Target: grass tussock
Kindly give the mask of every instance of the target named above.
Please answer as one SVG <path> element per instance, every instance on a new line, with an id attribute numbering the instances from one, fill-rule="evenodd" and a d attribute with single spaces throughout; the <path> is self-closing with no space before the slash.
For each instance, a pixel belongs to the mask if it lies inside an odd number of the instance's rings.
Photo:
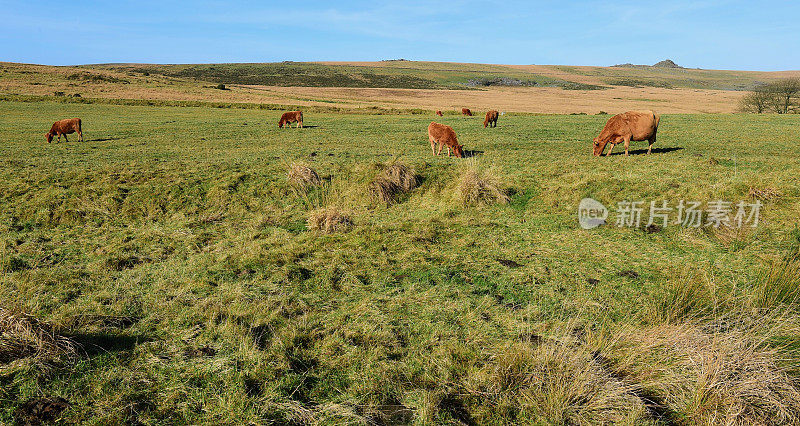
<path id="1" fill-rule="evenodd" d="M 319 231 L 325 233 L 345 232 L 351 229 L 355 225 L 349 215 L 335 208 L 325 208 L 311 212 L 307 220 L 307 226 L 309 230 Z"/>
<path id="2" fill-rule="evenodd" d="M 705 228 L 702 230 L 712 236 L 714 240 L 727 249 L 734 251 L 744 248 L 752 238 L 753 228 L 749 226 L 738 226 L 720 225 L 722 226 Z"/>
<path id="3" fill-rule="evenodd" d="M 397 199 L 402 192 L 401 187 L 391 180 L 384 176 L 379 175 L 369 183 L 369 192 L 374 199 L 387 205 L 395 203 Z"/>
<path id="4" fill-rule="evenodd" d="M 676 324 L 703 317 L 713 312 L 717 304 L 716 295 L 710 284 L 699 276 L 694 275 L 678 280 L 672 280 L 665 285 L 662 293 L 655 301 L 651 309 L 645 311 L 646 318 L 657 323 Z"/>
<path id="5" fill-rule="evenodd" d="M 71 340 L 56 333 L 52 327 L 39 321 L 34 317 L 21 313 L 15 313 L 0 307 L 0 363 L 8 363 L 30 357 L 37 361 L 45 362 L 61 358 L 76 356 L 78 346 Z"/>
<path id="6" fill-rule="evenodd" d="M 292 163 L 289 168 L 287 177 L 290 184 L 294 189 L 304 192 L 308 191 L 311 188 L 321 186 L 321 180 L 317 172 L 307 165 L 300 163 Z"/>
<path id="7" fill-rule="evenodd" d="M 509 190 L 502 178 L 490 170 L 480 170 L 474 167 L 470 167 L 463 171 L 460 176 L 458 182 L 458 191 L 461 201 L 465 205 L 477 205 L 506 204 L 510 201 Z"/>
<path id="8" fill-rule="evenodd" d="M 409 192 L 419 186 L 420 178 L 416 171 L 402 163 L 396 162 L 384 169 L 383 174 L 386 178 L 393 182 L 404 192 Z"/>
<path id="9" fill-rule="evenodd" d="M 419 175 L 411 168 L 402 163 L 396 162 L 388 166 L 382 168 L 381 172 L 369 183 L 369 191 L 373 199 L 388 205 L 394 204 L 398 201 L 399 197 L 410 192 L 418 186 L 420 181 Z"/>
<path id="10" fill-rule="evenodd" d="M 546 341 L 536 345 L 520 343 L 511 346 L 496 356 L 496 362 L 491 363 L 483 373 L 480 383 L 475 384 L 477 394 L 490 400 L 495 414 L 485 414 L 486 420 L 494 415 L 502 413 L 506 415 L 505 419 L 520 417 L 529 419 L 535 424 L 572 424 L 576 425 L 634 423 L 646 419 L 645 405 L 631 391 L 630 387 L 612 374 L 583 346 L 565 341 Z"/>
<path id="11" fill-rule="evenodd" d="M 760 309 L 767 309 L 776 308 L 782 305 L 796 306 L 800 301 L 800 261 L 793 258 L 779 261 L 773 264 L 758 283 L 752 293 L 753 305 Z"/>
<path id="12" fill-rule="evenodd" d="M 616 343 L 600 351 L 606 358 L 605 362 L 612 371 L 626 382 L 634 385 L 638 394 L 645 395 L 657 411 L 670 420 L 701 425 L 797 424 L 800 420 L 800 390 L 786 368 L 780 365 L 782 357 L 778 350 L 766 345 L 764 336 L 760 336 L 753 330 L 708 333 L 699 325 L 692 323 L 675 325 L 662 325 L 650 328 L 629 328 L 618 333 Z"/>

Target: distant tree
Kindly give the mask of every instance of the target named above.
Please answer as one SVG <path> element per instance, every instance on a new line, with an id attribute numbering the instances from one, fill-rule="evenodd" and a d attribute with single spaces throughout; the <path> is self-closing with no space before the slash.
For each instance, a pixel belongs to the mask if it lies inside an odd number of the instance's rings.
<path id="1" fill-rule="evenodd" d="M 765 86 L 761 86 L 744 96 L 740 101 L 739 109 L 743 112 L 756 113 L 760 114 L 766 112 L 771 106 L 771 100 L 772 96 L 765 90 Z"/>
<path id="2" fill-rule="evenodd" d="M 776 113 L 783 114 L 794 112 L 798 112 L 798 104 L 800 100 L 800 78 L 789 78 L 775 82 L 770 85 L 774 94 L 774 107 Z"/>
<path id="3" fill-rule="evenodd" d="M 788 78 L 759 86 L 741 99 L 739 109 L 744 112 L 759 113 L 771 112 L 780 114 L 795 113 L 800 113 L 800 78 Z"/>

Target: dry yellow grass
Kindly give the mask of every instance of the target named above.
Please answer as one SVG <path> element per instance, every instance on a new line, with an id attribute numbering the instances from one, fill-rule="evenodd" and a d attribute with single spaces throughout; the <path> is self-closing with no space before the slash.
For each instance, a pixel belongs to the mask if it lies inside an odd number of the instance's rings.
<path id="1" fill-rule="evenodd" d="M 287 178 L 293 188 L 302 191 L 306 191 L 313 187 L 319 186 L 321 183 L 321 179 L 315 170 L 304 164 L 300 163 L 292 163 L 289 168 Z"/>
<path id="2" fill-rule="evenodd" d="M 464 205 L 495 204 L 505 204 L 510 201 L 509 192 L 506 184 L 501 177 L 497 176 L 494 172 L 487 170 L 479 170 L 474 167 L 469 167 L 462 172 L 458 182 L 458 190 L 461 200 Z"/>
<path id="3" fill-rule="evenodd" d="M 343 232 L 352 228 L 353 224 L 351 217 L 335 208 L 330 207 L 323 209 L 317 210 L 310 213 L 307 222 L 308 229 L 318 231 L 325 233 Z"/>

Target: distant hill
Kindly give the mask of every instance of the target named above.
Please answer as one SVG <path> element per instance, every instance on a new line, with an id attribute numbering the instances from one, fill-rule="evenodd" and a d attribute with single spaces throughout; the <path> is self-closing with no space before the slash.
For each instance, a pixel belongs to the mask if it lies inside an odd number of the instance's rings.
<path id="1" fill-rule="evenodd" d="M 678 65 L 673 61 L 669 59 L 665 59 L 651 66 L 647 65 L 637 65 L 630 63 L 621 64 L 615 65 L 612 67 L 625 68 L 658 68 L 681 69 L 686 69 Z"/>
<path id="2" fill-rule="evenodd" d="M 20 81 L 29 81 L 31 85 L 52 84 L 57 81 L 75 84 L 86 80 L 137 84 L 148 78 L 157 78 L 215 87 L 220 84 L 258 86 L 436 89 L 485 90 L 489 87 L 518 87 L 559 88 L 567 90 L 599 90 L 611 87 L 647 87 L 671 89 L 749 90 L 761 83 L 787 77 L 800 77 L 800 71 L 766 72 L 687 69 L 668 59 L 652 65 L 624 64 L 610 67 L 543 65 L 511 65 L 413 61 L 397 59 L 371 62 L 296 62 L 196 64 L 97 64 L 67 67 L 32 66 L 36 74 L 27 74 L 29 70 L 20 70 Z M 7 67 L 18 68 L 26 65 L 7 63 Z"/>
<path id="3" fill-rule="evenodd" d="M 667 59 L 659 62 L 653 65 L 653 67 L 664 68 L 674 68 L 681 69 L 684 68 L 678 65 L 673 61 L 669 59 Z"/>

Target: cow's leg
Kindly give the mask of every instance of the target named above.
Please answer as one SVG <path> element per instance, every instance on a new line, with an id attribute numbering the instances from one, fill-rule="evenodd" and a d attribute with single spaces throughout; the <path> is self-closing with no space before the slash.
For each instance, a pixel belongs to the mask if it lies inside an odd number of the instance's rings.
<path id="1" fill-rule="evenodd" d="M 615 146 L 615 144 L 613 143 L 611 143 L 609 149 L 609 150 L 606 155 L 607 157 L 610 156 Z"/>
<path id="2" fill-rule="evenodd" d="M 649 141 L 649 145 L 647 155 L 651 154 L 652 146 L 656 141 L 656 136 L 655 134 L 647 141 Z"/>
<path id="3" fill-rule="evenodd" d="M 299 123 L 299 125 L 302 129 L 304 127 L 303 124 L 302 119 Z"/>
<path id="4" fill-rule="evenodd" d="M 448 157 L 451 157 L 451 149 L 449 145 L 447 147 Z"/>
<path id="5" fill-rule="evenodd" d="M 438 145 L 438 151 L 436 155 L 437 155 L 437 156 L 441 154 L 442 149 L 443 145 L 444 144 L 440 143 Z"/>
<path id="6" fill-rule="evenodd" d="M 624 141 L 625 155 L 626 156 L 630 155 L 629 154 L 630 137 L 625 137 Z"/>
<path id="7" fill-rule="evenodd" d="M 429 134 L 429 140 L 433 155 L 437 155 L 435 147 L 436 142 Z"/>
<path id="8" fill-rule="evenodd" d="M 84 141 L 83 139 L 83 135 L 81 131 L 78 132 L 79 138 L 79 142 L 83 142 Z"/>
<path id="9" fill-rule="evenodd" d="M 69 142 L 67 136 L 66 132 L 64 135 L 65 142 L 69 143 L 67 142 Z"/>

